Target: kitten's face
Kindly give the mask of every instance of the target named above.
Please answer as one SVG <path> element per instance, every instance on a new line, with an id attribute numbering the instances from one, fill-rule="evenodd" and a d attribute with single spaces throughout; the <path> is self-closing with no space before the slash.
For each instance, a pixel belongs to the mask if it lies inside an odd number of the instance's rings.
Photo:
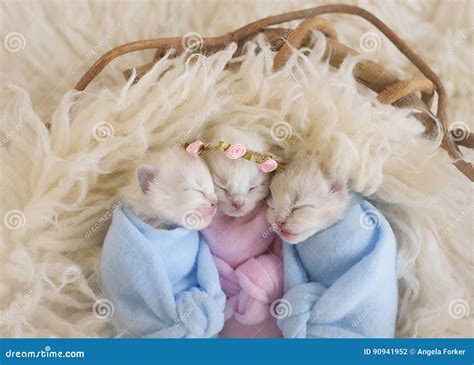
<path id="1" fill-rule="evenodd" d="M 212 151 L 205 155 L 212 175 L 218 200 L 219 209 L 226 215 L 236 217 L 244 216 L 253 210 L 260 202 L 266 198 L 269 192 L 269 187 L 270 175 L 260 171 L 255 163 L 241 158 L 235 160 L 231 160 L 226 157 L 223 152 L 217 151 Z"/>
<path id="2" fill-rule="evenodd" d="M 213 182 L 208 167 L 200 157 L 193 157 L 182 151 L 175 152 L 170 156 L 159 160 L 158 167 L 141 166 L 138 170 L 138 177 L 147 207 L 147 213 L 151 218 L 169 226 L 174 225 L 183 226 L 190 229 L 201 230 L 209 225 L 216 211 L 217 203 Z"/>
<path id="3" fill-rule="evenodd" d="M 219 209 L 226 215 L 236 217 L 244 216 L 250 212 L 263 200 L 268 196 L 269 190 L 269 182 L 271 175 L 260 171 L 256 163 L 240 158 L 234 160 L 228 159 L 222 151 L 210 151 L 203 154 L 210 169 L 214 181 L 216 193 L 219 199 Z M 225 141 L 229 143 L 235 143 L 244 144 L 247 149 L 258 151 L 267 151 L 268 147 L 263 139 L 256 131 L 252 131 L 233 126 L 222 124 L 207 131 L 204 139 L 215 145 L 220 141 Z"/>
<path id="4" fill-rule="evenodd" d="M 314 234 L 330 226 L 339 220 L 348 204 L 348 196 L 346 184 L 341 182 L 332 183 L 325 178 L 317 166 L 308 158 L 304 158 L 305 162 L 296 163 L 288 166 L 286 172 L 274 174 L 270 188 L 271 196 L 268 200 L 267 218 L 275 231 L 285 242 L 295 244 L 305 240 Z"/>

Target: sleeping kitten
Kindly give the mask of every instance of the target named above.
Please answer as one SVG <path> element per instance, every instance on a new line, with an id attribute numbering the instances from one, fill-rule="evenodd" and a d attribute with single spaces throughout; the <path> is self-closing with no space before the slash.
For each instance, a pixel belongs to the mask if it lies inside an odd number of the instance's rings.
<path id="1" fill-rule="evenodd" d="M 246 215 L 254 209 L 258 203 L 266 198 L 269 192 L 269 183 L 271 174 L 261 172 L 255 162 L 246 160 L 242 158 L 232 160 L 226 157 L 224 152 L 220 151 L 210 151 L 203 154 L 211 172 L 219 202 L 219 209 L 226 215 L 234 217 L 238 217 Z M 234 127 L 221 125 L 213 128 L 207 132 L 204 138 L 206 142 L 216 145 L 220 141 L 224 141 L 230 143 L 238 143 L 243 145 L 248 149 L 260 152 L 264 152 L 269 149 L 263 138 L 258 135 L 257 133 Z"/>
<path id="2" fill-rule="evenodd" d="M 342 216 L 349 202 L 348 191 L 345 183 L 341 181 L 329 181 L 323 174 L 315 157 L 305 151 L 299 151 L 287 167 L 285 171 L 274 175 L 270 186 L 271 196 L 268 200 L 267 218 L 275 231 L 284 241 L 293 244 L 303 241 L 318 232 L 337 222 Z"/>
<path id="3" fill-rule="evenodd" d="M 168 150 L 153 155 L 149 160 L 149 165 L 138 167 L 137 176 L 141 191 L 140 197 L 133 203 L 134 210 L 138 217 L 155 228 L 164 229 L 176 226 L 183 226 L 190 229 L 201 230 L 209 225 L 216 211 L 217 203 L 217 196 L 215 195 L 213 183 L 208 167 L 200 157 L 191 156 L 183 150 Z"/>

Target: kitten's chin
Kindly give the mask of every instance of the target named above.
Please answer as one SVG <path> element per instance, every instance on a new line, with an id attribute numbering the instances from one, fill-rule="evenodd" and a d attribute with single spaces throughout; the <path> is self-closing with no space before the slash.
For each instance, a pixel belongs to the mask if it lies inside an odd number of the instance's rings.
<path id="1" fill-rule="evenodd" d="M 242 217 L 250 213 L 256 207 L 254 206 L 247 206 L 247 205 L 239 209 L 236 209 L 232 207 L 223 206 L 222 205 L 221 210 L 223 214 L 228 216 L 237 218 L 238 217 Z"/>
<path id="2" fill-rule="evenodd" d="M 224 214 L 231 217 L 235 217 L 235 218 L 244 216 L 246 214 L 245 212 L 229 210 L 224 210 L 224 209 L 222 210 Z"/>
<path id="3" fill-rule="evenodd" d="M 213 216 L 207 218 L 203 220 L 202 224 L 200 224 L 199 228 L 198 226 L 196 230 L 202 230 L 208 227 L 212 221 L 212 219 L 214 215 L 211 215 Z"/>
<path id="4" fill-rule="evenodd" d="M 310 237 L 316 232 L 311 231 L 307 231 L 299 233 L 296 233 L 284 231 L 277 231 L 277 233 L 283 241 L 284 241 L 290 244 L 297 244 L 303 241 L 304 241 Z"/>
<path id="5" fill-rule="evenodd" d="M 217 211 L 216 207 L 213 207 L 213 208 L 205 210 L 202 214 L 203 216 L 203 221 L 201 227 L 198 229 L 201 230 L 206 228 L 209 226 L 217 212 Z"/>

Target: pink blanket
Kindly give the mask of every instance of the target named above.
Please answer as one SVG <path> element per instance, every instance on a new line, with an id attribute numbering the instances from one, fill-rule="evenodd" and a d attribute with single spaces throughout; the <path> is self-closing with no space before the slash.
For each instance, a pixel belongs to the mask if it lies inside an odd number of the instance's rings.
<path id="1" fill-rule="evenodd" d="M 271 229 L 265 217 L 266 205 L 261 205 L 245 216 L 237 218 L 227 216 L 218 211 L 211 224 L 202 232 L 207 241 L 219 272 L 222 287 L 227 297 L 225 312 L 226 323 L 221 333 L 221 337 L 282 337 L 281 333 L 276 324 L 276 319 L 270 314 L 270 307 L 271 303 L 282 296 L 283 276 L 283 266 L 281 252 L 281 241 Z"/>

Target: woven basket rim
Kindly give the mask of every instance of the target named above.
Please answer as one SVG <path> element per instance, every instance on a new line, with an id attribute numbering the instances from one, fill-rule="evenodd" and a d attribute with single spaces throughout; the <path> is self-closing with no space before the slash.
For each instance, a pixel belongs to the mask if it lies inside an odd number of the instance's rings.
<path id="1" fill-rule="evenodd" d="M 278 70 L 285 65 L 293 49 L 301 47 L 312 31 L 321 31 L 327 38 L 327 52 L 330 56 L 330 63 L 337 68 L 344 58 L 358 54 L 355 50 L 338 42 L 336 31 L 330 22 L 319 15 L 337 13 L 358 16 L 368 21 L 389 39 L 412 63 L 422 74 L 410 80 L 400 80 L 375 61 L 364 60 L 358 63 L 353 71 L 356 79 L 378 93 L 378 100 L 383 103 L 392 104 L 399 107 L 415 107 L 423 112 L 417 117 L 426 127 L 426 136 L 432 137 L 437 121 L 441 124 L 443 136 L 440 147 L 446 151 L 452 160 L 455 167 L 469 179 L 474 182 L 474 166 L 465 160 L 457 144 L 474 149 L 474 140 L 473 133 L 467 133 L 467 137 L 460 141 L 455 141 L 449 128 L 447 113 L 447 95 L 442 80 L 423 60 L 418 54 L 381 20 L 367 10 L 354 5 L 332 4 L 270 16 L 253 22 L 222 36 L 202 38 L 202 46 L 216 51 L 233 42 L 237 43 L 240 47 L 248 40 L 262 32 L 279 35 L 283 31 L 291 35 L 278 47 L 274 62 L 274 69 Z M 156 49 L 154 60 L 141 68 L 145 72 L 170 49 L 175 49 L 177 55 L 185 51 L 183 44 L 184 37 L 174 37 L 134 41 L 118 46 L 107 52 L 97 60 L 81 78 L 75 86 L 76 91 L 83 91 L 90 83 L 113 59 L 128 53 L 148 49 Z M 304 19 L 296 29 L 271 28 L 271 26 L 299 19 Z M 434 116 L 430 109 L 435 93 L 438 98 L 437 109 Z M 391 76 L 381 82 L 380 73 Z M 421 92 L 421 98 L 416 95 L 417 91 Z M 378 71 L 379 75 L 374 77 Z"/>

